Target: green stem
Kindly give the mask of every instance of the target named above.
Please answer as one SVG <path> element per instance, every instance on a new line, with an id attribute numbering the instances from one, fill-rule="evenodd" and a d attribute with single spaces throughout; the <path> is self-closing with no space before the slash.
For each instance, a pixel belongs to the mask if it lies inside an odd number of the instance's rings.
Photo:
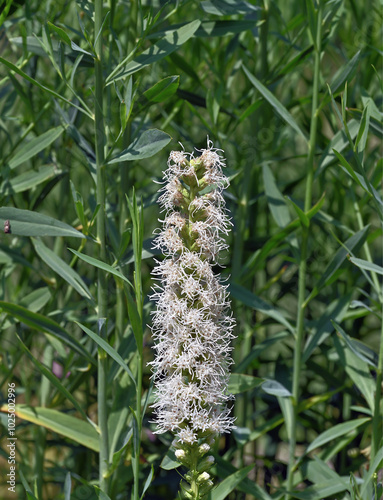
<path id="1" fill-rule="evenodd" d="M 137 432 L 137 450 L 138 456 L 135 457 L 134 468 L 134 491 L 133 500 L 139 500 L 139 478 L 140 464 L 139 459 L 141 439 L 142 425 L 142 413 L 141 409 L 142 389 L 143 362 L 142 356 L 139 352 L 138 355 L 137 380 L 136 400 L 137 400 L 136 408 L 137 424 L 138 427 Z"/>
<path id="2" fill-rule="evenodd" d="M 383 360 L 383 321 L 381 324 L 381 333 L 379 353 L 378 362 L 378 366 L 376 376 L 376 383 L 374 405 L 374 409 L 372 425 L 372 434 L 371 453 L 370 460 L 373 461 L 379 448 L 381 432 L 379 432 L 379 428 L 382 418 L 380 414 L 380 402 L 383 395 L 382 390 Z M 359 229 L 363 229 L 365 227 L 359 205 L 352 190 L 351 190 L 353 198 L 354 209 L 356 214 Z M 383 306 L 383 297 L 380 283 L 377 274 L 371 270 L 371 275 L 374 286 L 380 302 Z M 373 263 L 371 254 L 368 242 L 366 241 L 363 246 L 366 259 L 368 262 Z"/>
<path id="3" fill-rule="evenodd" d="M 121 163 L 120 170 L 120 184 L 121 190 L 119 193 L 119 230 L 121 241 L 126 228 L 126 224 L 128 216 L 125 194 L 128 193 L 129 185 L 128 167 L 125 163 Z M 116 309 L 116 329 L 118 345 L 122 340 L 125 328 L 126 318 L 126 312 L 124 288 L 122 283 L 118 283 L 117 286 Z M 123 149 L 126 149 L 130 143 L 131 122 L 129 122 L 123 136 Z"/>
<path id="4" fill-rule="evenodd" d="M 137 443 L 135 448 L 135 452 L 139 456 L 135 456 L 134 466 L 134 489 L 133 500 L 139 500 L 139 481 L 140 463 L 139 459 L 141 442 L 142 424 L 142 408 L 141 410 L 142 392 L 143 362 L 142 348 L 138 348 L 137 351 L 138 358 L 137 363 L 137 373 L 136 404 L 137 430 Z M 143 207 L 139 210 L 136 204 L 135 216 L 136 218 L 136 232 L 133 236 L 133 245 L 136 250 L 135 261 L 134 284 L 137 308 L 140 318 L 141 324 L 143 320 L 143 306 L 142 283 L 141 266 L 142 244 L 143 221 L 142 214 Z"/>
<path id="5" fill-rule="evenodd" d="M 306 291 L 306 277 L 308 250 L 309 228 L 302 225 L 302 234 L 301 253 L 299 267 L 298 298 L 297 327 L 295 347 L 294 351 L 293 382 L 292 396 L 293 410 L 289 448 L 289 457 L 287 483 L 287 490 L 291 491 L 293 487 L 293 480 L 295 468 L 296 433 L 297 425 L 299 394 L 299 384 L 301 375 L 302 359 L 302 350 L 304 338 L 304 314 L 305 310 L 304 306 Z M 304 208 L 306 212 L 311 208 L 312 200 L 312 191 L 314 171 L 314 161 L 318 119 L 318 106 L 321 52 L 322 20 L 322 3 L 320 0 L 317 13 L 316 38 L 314 45 L 315 54 L 313 84 L 312 108 L 311 117 L 309 147 Z M 290 498 L 289 493 L 285 498 Z"/>
<path id="6" fill-rule="evenodd" d="M 374 404 L 373 425 L 372 437 L 371 456 L 370 460 L 372 464 L 379 449 L 381 438 L 381 430 L 379 430 L 382 420 L 382 416 L 380 413 L 380 405 L 382 400 L 383 394 L 382 388 L 383 376 L 383 321 L 381 324 L 381 332 L 380 341 L 379 356 L 378 367 L 376 377 L 376 384 Z"/>
<path id="7" fill-rule="evenodd" d="M 105 135 L 103 109 L 103 90 L 104 86 L 102 68 L 102 36 L 98 36 L 97 42 L 95 46 L 96 53 L 95 66 L 95 140 L 97 175 L 97 203 L 100 207 L 97 216 L 97 238 L 99 245 L 99 260 L 106 262 L 106 234 L 105 227 L 106 223 L 105 212 L 105 168 L 104 164 L 105 156 Z M 108 467 L 109 451 L 107 417 L 107 357 L 105 352 L 99 347 L 98 352 L 98 423 L 100 430 L 99 484 L 102 491 L 107 494 L 107 481 L 105 477 Z M 98 315 L 99 333 L 106 341 L 107 293 L 107 283 L 104 271 L 98 269 Z M 95 38 L 98 34 L 102 24 L 102 0 L 95 0 Z"/>
<path id="8" fill-rule="evenodd" d="M 268 0 L 264 0 L 263 17 L 263 23 L 260 29 L 261 53 L 261 70 L 263 78 L 266 79 L 269 71 L 268 62 L 268 44 L 267 46 L 269 23 L 269 4 Z"/>
<path id="9" fill-rule="evenodd" d="M 35 473 L 38 498 L 43 498 L 43 485 L 44 459 L 46 444 L 46 429 L 40 426 L 36 428 L 36 445 L 34 473 Z M 48 379 L 42 376 L 40 391 L 40 404 L 42 407 L 46 407 L 49 401 L 50 383 Z M 53 349 L 51 345 L 48 345 L 44 351 L 43 361 L 46 366 L 51 367 L 53 360 Z"/>

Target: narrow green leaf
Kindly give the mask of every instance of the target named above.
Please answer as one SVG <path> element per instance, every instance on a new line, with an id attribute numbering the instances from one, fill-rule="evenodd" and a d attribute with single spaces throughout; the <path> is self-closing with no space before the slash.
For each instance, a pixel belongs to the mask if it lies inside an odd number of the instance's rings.
<path id="1" fill-rule="evenodd" d="M 240 427 L 236 425 L 232 432 L 233 432 L 233 436 L 235 440 L 240 447 L 244 446 L 249 442 L 250 434 L 250 429 L 246 427 Z"/>
<path id="2" fill-rule="evenodd" d="M 268 379 L 264 381 L 262 385 L 262 389 L 268 394 L 269 394 L 280 397 L 288 397 L 292 396 L 291 392 L 282 384 L 279 382 L 275 380 Z"/>
<path id="3" fill-rule="evenodd" d="M 148 476 L 145 482 L 142 493 L 140 497 L 140 500 L 143 500 L 144 496 L 152 481 L 154 476 L 154 469 L 152 464 L 151 467 L 151 468 Z"/>
<path id="4" fill-rule="evenodd" d="M 127 434 L 126 438 L 124 439 L 124 443 L 122 447 L 117 451 L 113 453 L 107 473 L 106 472 L 106 477 L 110 477 L 115 471 L 120 464 L 122 458 L 126 453 L 131 439 L 133 435 L 133 431 L 134 430 L 130 429 Z"/>
<path id="5" fill-rule="evenodd" d="M 209 14 L 221 16 L 237 14 L 253 14 L 261 9 L 259 7 L 253 5 L 246 1 L 242 0 L 208 0 L 200 2 L 200 6 L 205 12 Z"/>
<path id="6" fill-rule="evenodd" d="M 359 178 L 353 168 L 349 163 L 337 150 L 333 149 L 333 151 L 335 155 L 338 159 L 341 164 L 346 170 L 353 179 L 360 187 L 364 188 L 363 184 L 360 182 Z"/>
<path id="7" fill-rule="evenodd" d="M 237 485 L 237 490 L 241 492 L 246 493 L 250 496 L 251 499 L 262 500 L 271 500 L 270 496 L 264 489 L 259 486 L 252 480 L 246 477 Z M 216 461 L 218 474 L 222 478 L 228 478 L 232 474 L 236 472 L 236 468 L 228 461 L 219 455 L 215 455 L 214 457 Z M 215 500 L 214 489 L 209 497 L 209 500 Z"/>
<path id="8" fill-rule="evenodd" d="M 97 452 L 99 451 L 99 435 L 93 426 L 89 423 L 72 416 L 66 413 L 63 413 L 54 409 L 43 407 L 36 407 L 24 404 L 17 404 L 15 413 L 18 418 L 46 428 Z M 7 412 L 7 406 L 5 405 L 0 408 L 2 412 Z"/>
<path id="9" fill-rule="evenodd" d="M 267 257 L 273 248 L 275 248 L 281 241 L 285 240 L 288 235 L 292 233 L 300 227 L 300 222 L 298 218 L 290 223 L 269 239 L 258 253 L 254 254 L 254 256 L 250 258 L 248 262 L 244 268 L 244 273 L 248 274 L 250 267 L 253 272 L 259 269 L 263 265 L 264 261 Z M 322 206 L 324 202 L 324 194 L 320 199 L 306 214 L 310 219 L 315 216 Z"/>
<path id="10" fill-rule="evenodd" d="M 228 477 L 225 478 L 217 487 L 213 489 L 209 497 L 210 498 L 216 500 L 224 500 L 236 487 L 239 484 L 244 480 L 252 469 L 256 467 L 256 464 L 251 464 L 235 472 Z"/>
<path id="11" fill-rule="evenodd" d="M 36 80 L 35 80 L 28 75 L 26 73 L 10 62 L 0 57 L 0 63 L 3 64 L 11 70 L 45 92 L 51 95 L 56 98 L 65 102 L 69 105 L 74 107 L 81 112 L 85 114 L 93 120 L 94 117 L 88 112 L 73 102 L 65 98 L 56 92 L 41 84 Z"/>
<path id="12" fill-rule="evenodd" d="M 348 310 L 352 294 L 350 293 L 340 297 L 328 305 L 325 311 L 323 312 L 318 320 L 314 322 L 312 334 L 311 333 L 305 345 L 302 360 L 304 364 L 307 361 L 316 347 L 320 346 L 329 335 L 335 330 L 331 320 L 341 322 Z"/>
<path id="13" fill-rule="evenodd" d="M 153 86 L 143 93 L 143 95 L 148 101 L 155 102 L 162 102 L 176 92 L 179 85 L 179 74 L 174 76 L 170 76 L 163 79 L 158 82 Z"/>
<path id="14" fill-rule="evenodd" d="M 77 272 L 72 269 L 68 264 L 59 257 L 51 250 L 43 244 L 41 240 L 32 238 L 32 242 L 37 253 L 42 260 L 46 264 L 60 276 L 82 296 L 94 302 L 94 300 L 87 286 Z"/>
<path id="15" fill-rule="evenodd" d="M 272 93 L 253 75 L 249 72 L 245 66 L 242 66 L 245 73 L 252 84 L 263 96 L 281 117 L 284 121 L 288 124 L 302 137 L 307 141 L 307 138 L 303 131 L 300 128 L 292 116 L 288 111 Z"/>
<path id="16" fill-rule="evenodd" d="M 42 167 L 38 170 L 29 170 L 15 177 L 3 181 L 0 187 L 0 195 L 5 196 L 25 191 L 31 189 L 40 184 L 62 173 L 61 171 L 57 169 L 54 165 L 48 165 Z"/>
<path id="17" fill-rule="evenodd" d="M 315 8 L 315 4 L 311 1 L 309 0 L 305 0 L 306 8 L 308 23 L 309 30 L 311 34 L 312 41 L 316 44 L 316 35 L 317 27 L 316 18 L 318 14 Z"/>
<path id="18" fill-rule="evenodd" d="M 103 270 L 116 276 L 126 282 L 133 287 L 132 283 L 119 271 L 115 268 L 99 260 L 92 257 L 88 256 L 73 249 L 69 248 L 70 251 L 82 260 L 87 263 L 95 267 Z"/>
<path id="19" fill-rule="evenodd" d="M 234 35 L 248 30 L 253 29 L 261 24 L 263 20 L 255 19 L 235 20 L 202 21 L 199 28 L 195 32 L 193 36 L 195 38 L 220 37 Z M 148 35 L 147 39 L 159 39 L 157 38 L 171 35 L 176 30 L 183 26 L 183 24 L 175 24 L 163 29 Z M 198 76 L 189 72 L 194 73 L 194 70 L 189 67 L 189 71 L 185 71 L 197 81 L 199 81 Z M 178 58 L 176 53 L 173 52 L 170 56 L 171 60 L 175 56 Z"/>
<path id="20" fill-rule="evenodd" d="M 125 287 L 125 293 L 127 298 L 128 306 L 128 312 L 134 335 L 139 353 L 142 355 L 143 349 L 143 334 L 142 321 L 139 314 L 136 303 L 127 287 Z"/>
<path id="21" fill-rule="evenodd" d="M 49 21 L 47 23 L 50 29 L 52 29 L 60 38 L 66 45 L 71 46 L 71 41 L 69 37 L 65 31 L 61 28 L 54 25 L 54 24 Z"/>
<path id="22" fill-rule="evenodd" d="M 310 444 L 305 453 L 307 454 L 316 448 L 317 448 L 350 432 L 356 429 L 367 422 L 371 422 L 371 418 L 361 418 L 348 421 L 334 426 L 320 434 L 314 441 Z"/>
<path id="23" fill-rule="evenodd" d="M 334 274 L 341 266 L 347 257 L 349 251 L 351 251 L 355 248 L 358 248 L 366 239 L 369 228 L 369 226 L 367 226 L 362 229 L 349 238 L 338 250 L 329 264 L 321 276 L 318 282 L 313 289 L 309 296 L 306 300 L 305 304 L 312 300 L 326 284 Z"/>
<path id="24" fill-rule="evenodd" d="M 6 19 L 10 9 L 14 0 L 6 0 L 6 4 L 5 5 L 2 9 L 2 11 L 0 15 L 0 27 L 1 27 Z M 1 2 L 0 4 L 1 6 L 4 0 L 1 0 Z"/>
<path id="25" fill-rule="evenodd" d="M 304 500 L 322 500 L 331 496 L 347 490 L 348 486 L 343 482 L 339 483 L 339 479 L 333 479 L 323 483 L 319 483 L 309 487 L 305 491 L 294 490 L 291 494 L 293 499 Z"/>
<path id="26" fill-rule="evenodd" d="M 313 459 L 303 464 L 302 468 L 306 475 L 309 480 L 313 483 L 324 483 L 327 481 L 336 480 L 340 483 L 344 483 L 345 486 L 347 486 L 347 482 L 343 480 L 341 476 L 340 476 L 332 469 L 322 460 L 318 456 L 314 456 Z"/>
<path id="27" fill-rule="evenodd" d="M 242 113 L 238 119 L 241 124 L 248 116 L 249 116 L 253 113 L 260 107 L 263 102 L 263 98 L 259 98 L 247 107 Z"/>
<path id="28" fill-rule="evenodd" d="M 308 217 L 302 209 L 289 197 L 286 198 L 290 201 L 290 202 L 300 221 L 302 225 L 308 228 L 310 224 L 310 221 Z"/>
<path id="29" fill-rule="evenodd" d="M 332 94 L 335 94 L 338 89 L 349 79 L 356 68 L 360 57 L 361 51 L 359 50 L 353 57 L 352 59 L 348 61 L 344 67 L 340 68 L 331 81 L 330 86 Z"/>
<path id="30" fill-rule="evenodd" d="M 275 220 L 279 227 L 285 227 L 291 222 L 291 218 L 284 198 L 282 194 L 278 188 L 276 183 L 274 177 L 273 173 L 269 167 L 265 162 L 262 167 L 263 169 L 263 176 L 265 192 L 267 197 L 268 204 L 271 212 Z"/>
<path id="31" fill-rule="evenodd" d="M 3 228 L 6 220 L 9 220 L 10 224 L 11 234 L 21 236 L 64 236 L 80 238 L 86 238 L 83 234 L 67 224 L 48 216 L 27 210 L 10 207 L 0 207 L 0 224 Z"/>
<path id="32" fill-rule="evenodd" d="M 231 373 L 228 385 L 228 392 L 233 394 L 237 394 L 245 392 L 254 388 L 258 386 L 262 383 L 263 379 L 261 378 L 243 374 L 241 373 Z"/>
<path id="33" fill-rule="evenodd" d="M 48 130 L 48 131 L 34 138 L 28 142 L 24 143 L 22 147 L 18 150 L 8 162 L 8 166 L 13 169 L 36 155 L 45 149 L 57 139 L 64 132 L 65 128 L 61 126 Z"/>
<path id="34" fill-rule="evenodd" d="M 28 326 L 32 328 L 52 336 L 70 347 L 92 364 L 97 364 L 93 358 L 85 349 L 79 341 L 73 337 L 63 328 L 53 320 L 38 313 L 32 312 L 25 308 L 18 305 L 2 301 L 0 301 L 0 307 L 3 312 L 18 320 Z"/>
<path id="35" fill-rule="evenodd" d="M 128 366 L 124 361 L 117 351 L 98 335 L 80 323 L 76 321 L 76 323 L 88 336 L 92 338 L 96 344 L 97 344 L 111 357 L 127 372 L 136 387 L 136 382 L 133 374 Z"/>
<path id="36" fill-rule="evenodd" d="M 250 19 L 246 20 L 233 20 L 211 21 L 202 21 L 199 29 L 195 32 L 194 37 L 202 38 L 207 37 L 214 37 L 231 36 L 248 30 L 253 29 L 259 24 L 259 20 L 255 19 Z"/>
<path id="37" fill-rule="evenodd" d="M 36 289 L 32 292 L 24 296 L 20 301 L 19 305 L 27 309 L 32 312 L 37 312 L 45 306 L 49 301 L 52 297 L 51 293 L 48 287 L 42 287 Z"/>
<path id="38" fill-rule="evenodd" d="M 365 149 L 369 130 L 370 119 L 372 107 L 370 98 L 368 99 L 363 110 L 362 116 L 358 133 L 355 144 L 355 148 L 357 148 L 358 153 L 363 154 Z"/>
<path id="39" fill-rule="evenodd" d="M 95 489 L 98 500 L 111 500 L 111 498 L 96 485 L 93 485 L 94 490 Z"/>
<path id="40" fill-rule="evenodd" d="M 200 25 L 201 21 L 195 20 L 166 35 L 166 36 L 154 45 L 143 52 L 134 60 L 125 65 L 124 61 L 118 65 L 105 81 L 107 85 L 122 78 L 124 78 L 140 70 L 146 66 L 155 63 L 178 49 L 182 45 L 190 38 L 192 37 Z"/>
<path id="41" fill-rule="evenodd" d="M 287 397 L 283 396 L 277 396 L 278 402 L 282 412 L 286 429 L 288 440 L 291 440 L 292 433 L 294 422 L 294 411 L 291 397 Z"/>
<path id="42" fill-rule="evenodd" d="M 268 304 L 260 298 L 243 287 L 235 283 L 231 283 L 229 289 L 231 296 L 236 299 L 248 306 L 261 312 L 268 316 L 273 318 L 278 322 L 282 324 L 290 330 L 290 332 L 295 332 L 294 328 L 286 318 L 284 317 L 283 313 L 273 306 Z"/>
<path id="43" fill-rule="evenodd" d="M 374 381 L 367 363 L 361 360 L 360 357 L 353 353 L 351 349 L 341 343 L 338 337 L 334 335 L 333 341 L 339 357 L 339 360 L 348 375 L 354 383 L 367 402 L 370 409 L 373 411 L 375 406 L 374 399 L 374 394 L 376 389 Z"/>
<path id="44" fill-rule="evenodd" d="M 17 472 L 19 473 L 22 484 L 27 495 L 27 500 L 39 500 L 32 492 L 32 491 L 23 474 L 21 469 Z"/>
<path id="45" fill-rule="evenodd" d="M 326 147 L 320 158 L 317 169 L 315 173 L 315 178 L 318 178 L 324 169 L 329 165 L 336 160 L 334 149 L 339 153 L 340 153 L 347 147 L 349 146 L 349 142 L 344 130 L 342 129 L 337 132 L 332 138 Z M 351 139 L 355 138 L 358 132 L 359 124 L 357 120 L 351 119 L 347 124 L 347 128 L 348 128 Z"/>
<path id="46" fill-rule="evenodd" d="M 378 274 L 383 275 L 383 267 L 365 260 L 353 257 L 350 257 L 349 260 L 358 267 Z"/>
<path id="47" fill-rule="evenodd" d="M 181 69 L 182 73 L 191 77 L 194 82 L 201 85 L 201 81 L 192 64 L 188 64 L 190 63 L 183 57 L 176 52 L 172 52 L 174 53 L 170 54 L 169 59 L 177 68 Z M 178 87 L 177 94 L 178 96 L 180 91 L 180 90 Z"/>
<path id="48" fill-rule="evenodd" d="M 170 142 L 171 138 L 169 135 L 162 131 L 155 129 L 151 129 L 144 132 L 126 149 L 112 159 L 108 161 L 108 164 L 112 164 L 127 161 L 139 160 L 150 157 L 154 155 L 161 150 Z"/>
<path id="49" fill-rule="evenodd" d="M 376 472 L 378 468 L 381 468 L 381 463 L 383 460 L 383 447 L 381 448 L 380 448 L 375 457 L 372 463 L 370 464 L 368 472 L 364 479 L 363 485 L 362 485 L 360 494 L 362 498 L 364 498 L 363 494 L 367 491 L 368 486 L 372 480 L 373 476 Z"/>
<path id="50" fill-rule="evenodd" d="M 344 340 L 347 346 L 357 357 L 371 366 L 377 370 L 378 364 L 378 355 L 373 351 L 362 343 L 348 336 L 346 332 L 342 328 L 336 321 L 331 321 L 334 327 L 340 334 Z"/>
<path id="51" fill-rule="evenodd" d="M 283 340 L 291 335 L 291 333 L 286 331 L 281 331 L 267 338 L 259 344 L 255 345 L 252 349 L 250 353 L 246 355 L 244 359 L 240 363 L 235 365 L 234 370 L 235 373 L 243 373 L 248 368 L 252 361 L 258 358 L 262 352 L 266 350 L 271 348 L 275 343 Z"/>
<path id="52" fill-rule="evenodd" d="M 23 342 L 17 333 L 15 334 L 19 342 L 22 350 L 33 363 L 37 368 L 54 386 L 68 401 L 70 401 L 80 414 L 87 420 L 88 418 L 86 414 L 73 396 L 53 373 L 53 372 L 38 360 L 34 356 Z"/>

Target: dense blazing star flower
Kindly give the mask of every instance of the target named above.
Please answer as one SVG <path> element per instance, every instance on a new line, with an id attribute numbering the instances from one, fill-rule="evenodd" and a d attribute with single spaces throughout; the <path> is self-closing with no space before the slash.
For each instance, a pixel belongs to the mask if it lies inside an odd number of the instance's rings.
<path id="1" fill-rule="evenodd" d="M 214 148 L 208 140 L 208 148 L 201 151 L 199 156 L 181 151 L 170 152 L 167 169 L 164 175 L 165 181 L 159 201 L 165 214 L 154 244 L 166 257 L 162 262 L 158 262 L 152 273 L 157 282 L 152 298 L 157 301 L 152 320 L 152 332 L 155 343 L 156 358 L 152 363 L 156 393 L 156 401 L 153 406 L 156 417 L 157 433 L 171 431 L 175 436 L 174 444 L 178 460 L 191 469 L 186 477 L 191 486 L 183 486 L 185 498 L 201 498 L 213 485 L 207 470 L 213 463 L 211 455 L 201 460 L 207 467 L 200 465 L 200 458 L 209 451 L 217 434 L 231 432 L 234 420 L 230 415 L 229 401 L 234 397 L 226 392 L 229 374 L 231 343 L 235 321 L 228 312 L 230 307 L 227 287 L 213 271 L 212 264 L 219 264 L 219 254 L 227 248 L 224 237 L 229 231 L 231 224 L 226 212 L 222 191 L 229 184 L 221 169 L 226 165 L 220 151 Z"/>

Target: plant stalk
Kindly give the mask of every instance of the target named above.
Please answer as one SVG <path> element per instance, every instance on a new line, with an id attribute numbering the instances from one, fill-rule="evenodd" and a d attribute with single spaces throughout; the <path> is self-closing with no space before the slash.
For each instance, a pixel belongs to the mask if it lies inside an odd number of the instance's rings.
<path id="1" fill-rule="evenodd" d="M 379 426 L 382 421 L 382 417 L 380 413 L 380 404 L 383 394 L 382 395 L 383 361 L 383 321 L 381 327 L 380 344 L 378 358 L 378 366 L 376 374 L 376 383 L 374 403 L 374 410 L 372 422 L 372 431 L 371 450 L 370 461 L 372 463 L 379 449 L 381 434 L 379 431 Z M 377 274 L 372 271 L 371 276 L 376 292 L 379 298 L 379 302 L 383 307 L 383 298 L 382 289 Z M 353 193 L 353 202 L 359 228 L 362 229 L 365 227 L 359 205 Z M 373 261 L 368 242 L 366 241 L 363 246 L 366 259 L 368 262 L 373 263 Z"/>
<path id="2" fill-rule="evenodd" d="M 302 225 L 302 238 L 299 268 L 298 295 L 297 318 L 297 328 L 294 355 L 292 396 L 293 411 L 289 449 L 289 457 L 287 481 L 287 492 L 292 492 L 295 467 L 296 435 L 298 411 L 299 393 L 299 386 L 302 364 L 302 350 L 304 339 L 304 315 L 305 309 L 304 305 L 306 292 L 306 277 L 308 250 L 309 228 Z M 314 171 L 314 162 L 316 141 L 318 120 L 318 106 L 320 71 L 322 27 L 322 2 L 319 0 L 316 23 L 316 34 L 314 46 L 314 54 L 315 58 L 314 63 L 313 89 L 311 119 L 306 184 L 304 209 L 306 213 L 311 208 L 312 202 L 312 191 Z M 287 493 L 286 498 L 290 498 L 289 493 Z"/>
<path id="3" fill-rule="evenodd" d="M 139 500 L 139 479 L 140 463 L 139 459 L 141 442 L 142 424 L 142 411 L 141 407 L 142 393 L 143 363 L 143 359 L 142 350 L 138 349 L 137 352 L 138 357 L 137 364 L 137 371 L 136 406 L 137 430 L 137 446 L 136 450 L 138 455 L 134 462 L 134 491 L 133 500 Z M 137 307 L 141 323 L 143 319 L 142 281 L 141 270 L 141 260 L 136 257 L 135 262 L 134 284 Z M 138 233 L 136 236 L 139 241 L 141 240 L 141 236 L 142 226 L 140 222 L 140 214 L 137 213 Z M 139 244 L 139 251 L 142 252 L 142 248 Z"/>
<path id="4" fill-rule="evenodd" d="M 97 216 L 97 238 L 99 245 L 99 260 L 106 263 L 106 241 L 105 194 L 106 189 L 105 182 L 105 136 L 103 106 L 104 101 L 103 90 L 104 85 L 102 67 L 102 36 L 99 35 L 95 47 L 96 54 L 95 63 L 95 136 L 97 179 L 97 203 L 100 207 Z M 106 472 L 108 468 L 109 450 L 107 419 L 107 357 L 105 352 L 99 347 L 98 352 L 98 386 L 97 390 L 98 404 L 98 423 L 100 430 L 99 482 L 100 489 L 108 495 L 107 488 Z M 105 272 L 99 268 L 98 273 L 98 325 L 99 335 L 106 340 L 107 294 L 107 284 Z M 95 0 L 95 38 L 99 33 L 102 23 L 102 0 Z"/>

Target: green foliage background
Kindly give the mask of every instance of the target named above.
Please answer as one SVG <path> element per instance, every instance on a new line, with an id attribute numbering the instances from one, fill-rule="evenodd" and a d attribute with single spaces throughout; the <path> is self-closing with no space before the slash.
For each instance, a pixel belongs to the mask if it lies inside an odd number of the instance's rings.
<path id="1" fill-rule="evenodd" d="M 242 1 L 226 0 L 165 2 L 112 0 L 103 3 L 101 31 L 96 30 L 94 6 L 99 0 L 1 2 L 0 115 L 1 198 L 0 287 L 2 434 L 0 465 L 2 471 L 1 498 L 16 498 L 7 488 L 7 386 L 14 381 L 17 392 L 17 498 L 59 499 L 138 498 L 144 490 L 146 499 L 176 498 L 179 476 L 168 453 L 172 436 L 155 434 L 150 415 L 151 388 L 149 362 L 152 358 L 149 328 L 153 230 L 158 226 L 157 190 L 171 149 L 206 148 L 206 136 L 225 151 L 230 186 L 225 194 L 233 225 L 224 270 L 217 268 L 229 280 L 233 312 L 237 323 L 231 391 L 236 394 L 237 429 L 216 444 L 214 473 L 219 484 L 210 499 L 380 499 L 382 458 L 382 213 L 381 183 L 382 177 L 382 5 L 380 1 Z M 107 446 L 107 478 L 99 481 L 99 447 Z M 99 421 L 101 408 L 105 409 L 109 440 L 91 424 Z M 100 301 L 104 299 L 107 322 L 103 324 Z M 96 184 L 104 190 L 105 206 L 101 203 Z"/>

